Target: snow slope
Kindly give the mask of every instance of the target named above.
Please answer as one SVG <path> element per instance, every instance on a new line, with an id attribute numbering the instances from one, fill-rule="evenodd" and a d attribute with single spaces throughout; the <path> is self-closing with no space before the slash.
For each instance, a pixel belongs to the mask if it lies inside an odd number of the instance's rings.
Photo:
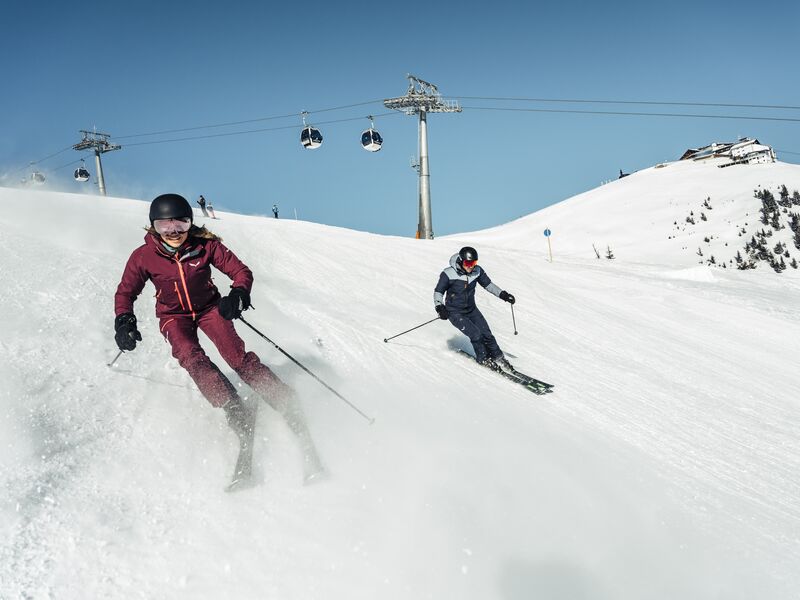
<path id="1" fill-rule="evenodd" d="M 730 260 L 756 232 L 764 227 L 759 221 L 760 200 L 754 197 L 754 191 L 761 188 L 770 189 L 777 198 L 779 185 L 786 185 L 789 190 L 800 190 L 800 166 L 786 163 L 741 165 L 719 168 L 727 159 L 711 159 L 703 161 L 680 161 L 661 164 L 632 174 L 501 226 L 470 234 L 470 238 L 485 245 L 497 242 L 546 256 L 548 251 L 543 232 L 548 227 L 552 232 L 551 243 L 554 256 L 595 258 L 592 243 L 603 256 L 609 245 L 617 258 L 632 262 L 671 265 L 696 265 L 700 260 L 696 249 L 702 248 L 705 258 L 714 255 L 717 262 Z M 800 259 L 800 253 L 791 242 L 791 233 L 788 228 L 774 236 L 773 244 L 779 240 L 788 243 L 794 256 Z M 710 199 L 711 211 L 702 207 L 705 200 Z M 694 226 L 685 221 L 693 213 Z M 701 212 L 706 214 L 707 221 L 701 221 Z M 738 235 L 743 228 L 747 235 Z M 713 235 L 709 243 L 703 240 Z"/>
<path id="2" fill-rule="evenodd" d="M 635 175 L 493 230 L 422 242 L 299 222 L 225 214 L 208 223 L 254 271 L 256 280 L 249 320 L 376 421 L 367 422 L 240 323 L 237 328 L 250 347 L 298 391 L 329 474 L 323 481 L 303 487 L 299 450 L 284 422 L 263 404 L 255 452 L 259 486 L 231 495 L 221 491 L 232 472 L 236 443 L 220 412 L 210 407 L 172 358 L 157 329 L 149 286 L 136 305 L 144 341 L 110 370 L 106 365 L 114 356 L 112 298 L 123 264 L 142 238 L 148 203 L 132 200 L 0 189 L 0 374 L 4 383 L 0 392 L 0 598 L 528 599 L 794 598 L 800 594 L 800 408 L 796 359 L 800 352 L 800 278 L 796 272 L 740 271 L 705 268 L 666 238 L 675 218 L 710 194 L 721 205 L 744 187 L 747 198 L 758 183 L 800 187 L 796 166 L 756 165 L 752 173 L 674 164 Z M 539 398 L 451 353 L 468 342 L 448 324 L 438 321 L 384 344 L 383 339 L 432 318 L 432 288 L 449 258 L 463 243 L 475 244 L 491 279 L 517 296 L 515 337 L 508 305 L 479 289 L 478 302 L 507 354 L 520 368 L 558 385 L 554 394 Z M 596 260 L 591 242 L 613 245 L 617 260 Z M 553 228 L 556 260 L 548 263 L 542 225 Z M 617 206 L 635 199 L 648 209 L 633 213 Z"/>

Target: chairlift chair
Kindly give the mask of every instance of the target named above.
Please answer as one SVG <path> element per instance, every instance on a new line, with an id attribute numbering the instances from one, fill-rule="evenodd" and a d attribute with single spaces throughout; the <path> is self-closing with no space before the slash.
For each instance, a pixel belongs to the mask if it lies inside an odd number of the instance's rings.
<path id="1" fill-rule="evenodd" d="M 44 183 L 46 179 L 43 173 L 34 170 L 31 174 L 30 182 L 36 185 L 40 185 Z"/>

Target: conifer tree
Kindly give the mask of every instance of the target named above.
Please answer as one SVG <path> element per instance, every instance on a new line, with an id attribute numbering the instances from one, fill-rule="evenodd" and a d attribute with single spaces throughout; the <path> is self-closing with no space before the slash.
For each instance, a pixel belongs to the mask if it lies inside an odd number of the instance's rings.
<path id="1" fill-rule="evenodd" d="M 787 207 L 791 206 L 791 202 L 788 189 L 785 185 L 781 185 L 779 189 L 779 194 L 780 198 L 779 202 L 780 206 Z"/>

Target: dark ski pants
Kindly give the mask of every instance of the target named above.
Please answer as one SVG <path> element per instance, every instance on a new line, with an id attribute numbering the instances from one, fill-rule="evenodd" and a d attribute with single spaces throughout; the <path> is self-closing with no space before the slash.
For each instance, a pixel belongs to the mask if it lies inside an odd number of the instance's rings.
<path id="1" fill-rule="evenodd" d="M 468 336 L 473 346 L 475 353 L 476 361 L 481 362 L 488 357 L 495 358 L 503 357 L 503 353 L 499 347 L 482 313 L 476 308 L 466 312 L 451 312 L 449 315 L 449 320 L 455 327 Z"/>
<path id="2" fill-rule="evenodd" d="M 164 317 L 160 320 L 161 332 L 172 347 L 172 354 L 192 378 L 206 399 L 215 407 L 221 407 L 237 395 L 236 389 L 220 370 L 210 359 L 200 345 L 198 337 L 198 328 L 203 331 L 217 348 L 221 356 L 240 377 L 246 383 L 275 407 L 276 402 L 287 403 L 292 392 L 269 368 L 262 364 L 258 356 L 252 352 L 246 352 L 244 343 L 235 330 L 233 322 L 223 319 L 219 314 L 217 307 L 213 307 L 193 320 L 190 316 Z"/>

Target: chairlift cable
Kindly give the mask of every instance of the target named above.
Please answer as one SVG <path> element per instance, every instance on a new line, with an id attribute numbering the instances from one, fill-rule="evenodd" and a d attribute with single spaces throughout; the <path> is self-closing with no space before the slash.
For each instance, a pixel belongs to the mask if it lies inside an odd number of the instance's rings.
<path id="1" fill-rule="evenodd" d="M 230 136 L 254 133 L 258 133 L 291 129 L 295 129 L 299 126 L 297 124 L 284 126 L 249 130 L 197 136 L 140 142 L 128 143 L 126 147 L 164 143 L 196 140 Z M 364 119 L 362 117 L 355 117 L 350 118 L 318 122 L 317 125 L 325 125 Z M 391 111 L 378 116 L 387 116 L 397 114 L 402 114 L 395 111 Z M 291 116 L 296 118 L 296 114 Z"/>
<path id="2" fill-rule="evenodd" d="M 494 100 L 514 102 L 537 102 L 597 104 L 657 105 L 674 106 L 694 106 L 794 110 L 800 110 L 800 106 L 780 105 L 697 102 L 610 100 L 505 97 L 453 96 L 450 97 L 471 100 Z M 686 118 L 728 119 L 739 120 L 786 122 L 800 122 L 797 118 L 766 117 L 762 116 L 665 113 L 558 109 L 468 106 L 461 107 L 470 110 L 575 114 L 586 114 Z M 284 115 L 279 115 L 225 123 L 213 124 L 121 136 L 116 136 L 115 139 L 124 139 L 221 127 L 285 118 L 296 118 L 297 112 Z M 143 145 L 213 138 L 295 128 L 296 124 L 282 127 L 267 128 L 153 141 L 129 143 L 125 146 Z M 6 173 L 12 175 L 48 160 L 73 148 L 73 144 Z M 309 114 L 335 111 L 382 102 L 381 98 L 368 101 L 310 111 L 305 111 Z M 328 121 L 318 123 L 322 125 L 357 120 L 364 117 Z M 394 110 L 377 116 L 386 116 L 399 113 Z M 800 153 L 776 150 L 776 151 L 794 155 Z M 59 169 L 68 165 L 62 165 Z"/>
<path id="3" fill-rule="evenodd" d="M 494 100 L 524 102 L 580 103 L 609 104 L 665 105 L 678 106 L 700 106 L 711 107 L 744 108 L 781 109 L 788 110 L 800 110 L 800 106 L 748 104 L 724 103 L 697 102 L 647 101 L 617 100 L 566 99 L 542 98 L 498 97 L 454 96 L 453 98 L 468 100 Z"/>
<path id="4" fill-rule="evenodd" d="M 116 140 L 140 137 L 197 130 L 240 125 L 250 123 L 289 118 L 296 118 L 297 112 L 284 115 L 278 115 L 225 123 L 213 124 L 182 128 L 173 129 L 144 133 L 115 136 Z M 383 100 L 372 100 L 370 101 L 310 111 L 302 111 L 308 114 L 335 111 L 380 102 Z"/>
<path id="5" fill-rule="evenodd" d="M 31 168 L 32 165 L 36 165 L 60 154 L 67 150 L 72 149 L 72 145 L 65 148 L 47 156 L 43 158 L 34 161 L 30 161 L 24 166 L 14 170 L 8 172 L 7 174 L 11 175 L 20 171 Z"/>
<path id="6" fill-rule="evenodd" d="M 461 107 L 465 110 L 475 110 L 498 111 L 521 112 L 560 113 L 573 114 L 590 114 L 632 116 L 695 118 L 722 119 L 754 120 L 761 121 L 792 122 L 800 122 L 800 118 L 766 117 L 739 115 L 718 115 L 702 114 L 680 113 L 661 113 L 618 111 L 604 111 L 582 110 L 525 108 L 495 107 L 467 106 Z"/>
<path id="7" fill-rule="evenodd" d="M 83 159 L 76 159 L 57 167 L 51 169 L 51 172 L 55 172 L 74 164 L 79 162 L 83 162 Z"/>

